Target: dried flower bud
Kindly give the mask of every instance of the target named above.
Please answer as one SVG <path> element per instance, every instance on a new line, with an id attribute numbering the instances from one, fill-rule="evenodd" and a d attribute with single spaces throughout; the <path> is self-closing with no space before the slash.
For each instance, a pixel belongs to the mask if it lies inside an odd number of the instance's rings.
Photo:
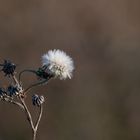
<path id="1" fill-rule="evenodd" d="M 14 75 L 16 67 L 17 66 L 13 63 L 7 60 L 5 60 L 3 64 L 0 65 L 3 66 L 2 70 L 5 74 L 5 76 L 10 75 Z"/>
<path id="2" fill-rule="evenodd" d="M 43 104 L 45 100 L 44 101 L 44 96 L 39 96 L 35 94 L 35 95 L 32 96 L 32 102 L 35 107 L 37 104 L 38 107 L 42 105 L 40 104 Z"/>
<path id="3" fill-rule="evenodd" d="M 15 96 L 21 93 L 22 93 L 23 90 L 21 86 L 17 85 L 10 85 L 7 89 L 7 95 L 13 97 L 11 96 Z"/>

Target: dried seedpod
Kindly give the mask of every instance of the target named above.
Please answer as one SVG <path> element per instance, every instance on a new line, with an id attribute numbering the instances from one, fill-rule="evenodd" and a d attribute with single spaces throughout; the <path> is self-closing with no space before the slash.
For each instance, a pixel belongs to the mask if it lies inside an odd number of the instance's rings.
<path id="1" fill-rule="evenodd" d="M 8 60 L 4 60 L 4 63 L 0 65 L 3 67 L 2 70 L 5 74 L 5 76 L 10 75 L 14 75 L 16 67 L 16 65 L 10 61 Z"/>
<path id="2" fill-rule="evenodd" d="M 34 106 L 38 106 L 38 107 L 42 105 L 40 104 L 43 104 L 45 100 L 44 101 L 44 96 L 40 96 L 36 94 L 32 96 L 32 102 Z"/>

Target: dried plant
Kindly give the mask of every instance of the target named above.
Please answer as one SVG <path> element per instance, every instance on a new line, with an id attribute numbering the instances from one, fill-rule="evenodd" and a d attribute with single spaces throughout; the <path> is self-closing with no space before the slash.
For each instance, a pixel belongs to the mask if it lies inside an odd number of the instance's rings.
<path id="1" fill-rule="evenodd" d="M 16 74 L 17 76 L 15 69 L 16 71 L 16 65 L 12 62 L 8 60 L 5 60 L 3 64 L 0 64 L 1 68 L 1 70 L 5 75 L 6 76 L 10 77 L 9 78 L 10 83 L 7 88 L 0 87 L 0 100 L 6 102 L 16 105 L 25 112 L 28 121 L 32 130 L 32 136 L 33 140 L 36 140 L 36 136 L 38 128 L 42 115 L 43 110 L 43 106 L 44 100 L 45 102 L 44 96 L 40 96 L 36 94 L 32 96 L 32 102 L 33 106 L 35 106 L 39 108 L 39 114 L 36 122 L 33 122 L 32 116 L 28 107 L 25 101 L 28 96 L 28 92 L 34 87 L 47 84 L 50 79 L 58 78 L 62 80 L 62 79 L 71 78 L 72 76 L 72 72 L 74 68 L 73 61 L 65 52 L 58 50 L 50 50 L 49 52 L 42 56 L 42 66 L 36 70 L 24 70 L 19 73 L 17 77 Z M 37 78 L 37 82 L 24 89 L 23 84 L 21 80 L 22 75 L 27 72 L 34 73 Z"/>

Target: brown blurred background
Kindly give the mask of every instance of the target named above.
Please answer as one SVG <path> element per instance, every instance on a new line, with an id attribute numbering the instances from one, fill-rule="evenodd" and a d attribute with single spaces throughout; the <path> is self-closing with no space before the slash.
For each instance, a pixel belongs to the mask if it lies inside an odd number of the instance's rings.
<path id="1" fill-rule="evenodd" d="M 136 0 L 49 0 L 0 0 L 0 62 L 2 63 L 4 58 L 12 60 L 18 65 L 17 72 L 25 68 L 38 68 L 41 64 L 41 55 L 45 53 L 50 49 L 61 49 L 65 51 L 74 59 L 75 67 L 74 76 L 72 80 L 61 81 L 57 80 L 51 81 L 48 85 L 34 89 L 31 94 L 35 93 L 45 95 L 47 98 L 44 109 L 44 114 L 38 131 L 37 140 L 140 140 L 140 52 L 140 1 Z M 0 140 L 27 140 L 31 139 L 31 132 L 29 126 L 26 121 L 24 113 L 15 106 L 0 102 Z M 26 74 L 23 79 L 25 87 L 34 80 L 32 75 Z M 0 85 L 4 84 L 1 73 Z M 31 97 L 30 96 L 28 102 L 32 108 L 30 103 Z"/>

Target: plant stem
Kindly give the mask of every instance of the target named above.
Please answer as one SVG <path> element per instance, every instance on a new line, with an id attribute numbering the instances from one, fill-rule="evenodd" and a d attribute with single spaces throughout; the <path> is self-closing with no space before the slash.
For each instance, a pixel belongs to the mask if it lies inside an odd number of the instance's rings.
<path id="1" fill-rule="evenodd" d="M 26 69 L 24 70 L 19 73 L 19 78 L 18 76 L 19 82 L 21 85 L 21 77 L 24 72 L 30 72 L 36 74 L 36 72 L 37 71 L 33 70 Z"/>
<path id="2" fill-rule="evenodd" d="M 24 106 L 26 115 L 27 115 L 27 119 L 32 129 L 33 136 L 33 140 L 36 140 L 36 136 L 38 128 L 42 115 L 43 109 L 43 107 L 44 106 L 40 105 L 40 110 L 38 118 L 36 122 L 35 127 L 32 120 L 32 117 L 25 103 L 24 99 L 20 98 L 21 101 L 23 106 Z"/>
<path id="3" fill-rule="evenodd" d="M 34 128 L 33 133 L 33 140 L 36 140 L 36 136 L 38 128 L 42 115 L 43 110 L 43 106 L 41 104 L 40 109 L 39 115 Z"/>
<path id="4" fill-rule="evenodd" d="M 4 101 L 5 101 L 13 104 L 18 106 L 23 110 L 24 110 L 24 106 L 20 103 L 10 99 L 6 98 L 1 100 Z"/>
<path id="5" fill-rule="evenodd" d="M 34 130 L 33 133 L 33 140 L 36 140 L 36 132 L 38 132 Z"/>
<path id="6" fill-rule="evenodd" d="M 42 85 L 43 84 L 47 82 L 48 80 L 45 79 L 45 80 L 37 82 L 38 83 L 33 84 L 26 89 L 24 90 L 24 94 L 25 94 L 31 89 L 36 86 Z"/>
<path id="7" fill-rule="evenodd" d="M 34 126 L 30 112 L 27 107 L 23 98 L 21 97 L 20 96 L 20 100 L 25 109 L 25 111 L 27 118 L 28 121 L 31 126 L 32 130 L 34 130 Z"/>
<path id="8" fill-rule="evenodd" d="M 37 121 L 35 125 L 35 130 L 37 131 L 41 118 L 42 117 L 43 107 L 44 106 L 40 105 L 40 110 L 39 115 Z"/>
<path id="9" fill-rule="evenodd" d="M 14 101 L 8 101 L 15 105 L 19 106 L 23 111 L 24 109 L 24 108 L 22 104 L 18 102 Z"/>
<path id="10" fill-rule="evenodd" d="M 19 107 L 23 109 L 27 117 L 27 119 L 31 127 L 33 136 L 33 140 L 36 140 L 36 136 L 38 128 L 42 115 L 43 110 L 43 106 L 41 104 L 39 107 L 39 111 L 40 109 L 39 114 L 37 120 L 35 124 L 36 125 L 34 125 L 32 117 L 30 112 L 25 102 L 25 99 L 21 97 L 23 96 L 21 95 L 19 95 L 19 99 L 21 103 L 11 100 L 7 100 L 10 102 L 14 104 L 19 106 Z M 48 81 L 46 78 L 45 80 L 39 81 L 39 82 L 34 84 L 30 86 L 26 89 L 24 90 L 22 94 L 24 94 L 24 95 L 32 88 L 36 86 L 41 85 L 47 82 Z M 13 75 L 12 78 L 15 84 L 20 85 L 20 83 L 17 79 L 15 75 Z M 19 79 L 20 81 L 21 74 L 26 71 L 27 71 L 26 69 L 24 72 L 23 70 L 20 74 Z M 28 71 L 31 72 L 35 72 L 33 71 Z"/>
<path id="11" fill-rule="evenodd" d="M 12 76 L 14 83 L 15 81 L 15 84 L 19 85 L 19 83 L 15 75 Z"/>

